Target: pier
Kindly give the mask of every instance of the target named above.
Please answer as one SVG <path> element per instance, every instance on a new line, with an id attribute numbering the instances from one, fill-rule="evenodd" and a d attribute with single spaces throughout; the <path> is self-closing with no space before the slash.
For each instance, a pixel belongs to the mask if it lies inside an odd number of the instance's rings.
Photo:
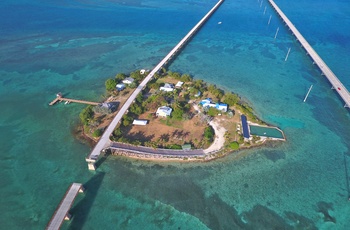
<path id="1" fill-rule="evenodd" d="M 60 97 L 56 97 L 53 101 L 48 104 L 51 106 L 57 103 L 58 102 L 65 101 L 71 103 L 71 102 L 85 104 L 92 105 L 96 105 L 100 104 L 100 103 L 88 101 L 83 100 L 79 100 L 67 98 Z"/>
<path id="2" fill-rule="evenodd" d="M 223 2 L 225 0 L 219 0 L 203 18 L 195 25 L 177 45 L 162 59 L 159 63 L 146 77 L 134 91 L 130 96 L 116 115 L 110 124 L 104 132 L 100 139 L 90 154 L 86 159 L 88 163 L 88 168 L 91 170 L 95 170 L 95 163 L 101 153 L 101 151 L 107 148 L 111 145 L 110 136 L 121 119 L 133 102 L 137 96 L 157 72 L 171 60 L 175 57 L 177 53 L 181 50 L 201 27 L 210 17 L 218 8 Z"/>
<path id="3" fill-rule="evenodd" d="M 307 51 L 307 53 L 312 59 L 322 72 L 322 75 L 326 76 L 328 80 L 332 86 L 332 89 L 335 89 L 336 91 L 343 100 L 345 103 L 344 107 L 350 107 L 350 95 L 348 91 L 345 87 L 337 77 L 326 64 L 316 52 L 306 40 L 296 28 L 293 24 L 276 4 L 273 0 L 269 0 L 269 2 L 282 19 L 292 32 L 293 34 L 301 44 L 303 48 Z"/>
<path id="4" fill-rule="evenodd" d="M 72 217 L 69 213 L 69 211 L 76 197 L 79 192 L 82 193 L 84 190 L 82 184 L 78 183 L 73 183 L 69 188 L 66 193 L 64 197 L 57 208 L 53 216 L 48 224 L 46 228 L 48 230 L 58 230 L 62 224 L 64 220 L 68 220 Z"/>

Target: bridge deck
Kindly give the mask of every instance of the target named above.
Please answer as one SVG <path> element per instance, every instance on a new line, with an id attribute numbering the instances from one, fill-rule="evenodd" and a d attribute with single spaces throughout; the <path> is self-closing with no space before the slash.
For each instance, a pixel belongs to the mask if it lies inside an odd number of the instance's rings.
<path id="1" fill-rule="evenodd" d="M 333 87 L 340 96 L 344 101 L 345 103 L 345 107 L 350 107 L 350 95 L 347 89 L 346 88 L 326 64 L 306 40 L 296 28 L 293 24 L 282 11 L 273 0 L 269 0 L 269 2 L 289 28 L 296 37 L 307 52 L 313 60 L 315 64 L 319 67 L 322 72 L 327 78 Z"/>
<path id="2" fill-rule="evenodd" d="M 49 230 L 55 230 L 59 229 L 62 223 L 66 217 L 78 193 L 79 192 L 80 192 L 82 188 L 82 184 L 78 183 L 73 183 L 69 188 L 66 193 L 55 212 L 48 225 L 46 229 Z"/>
<path id="3" fill-rule="evenodd" d="M 92 162 L 96 161 L 100 154 L 103 149 L 109 146 L 111 142 L 109 138 L 112 133 L 117 125 L 120 121 L 122 117 L 126 112 L 133 102 L 137 96 L 152 78 L 156 72 L 158 72 L 168 61 L 172 59 L 177 52 L 183 47 L 196 32 L 215 11 L 222 3 L 225 0 L 220 0 L 188 33 L 158 64 L 146 77 L 141 83 L 135 90 L 124 104 L 105 131 L 99 141 L 94 148 L 86 160 L 88 162 Z"/>

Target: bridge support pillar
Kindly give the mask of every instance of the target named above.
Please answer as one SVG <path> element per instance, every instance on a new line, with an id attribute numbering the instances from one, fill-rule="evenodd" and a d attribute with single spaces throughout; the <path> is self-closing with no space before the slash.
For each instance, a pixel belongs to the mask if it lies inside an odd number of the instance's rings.
<path id="1" fill-rule="evenodd" d="M 90 162 L 89 164 L 88 162 L 88 169 L 92 171 L 95 171 L 96 169 L 96 167 L 94 163 Z"/>
<path id="2" fill-rule="evenodd" d="M 68 212 L 65 217 L 64 220 L 71 220 L 72 215 Z"/>

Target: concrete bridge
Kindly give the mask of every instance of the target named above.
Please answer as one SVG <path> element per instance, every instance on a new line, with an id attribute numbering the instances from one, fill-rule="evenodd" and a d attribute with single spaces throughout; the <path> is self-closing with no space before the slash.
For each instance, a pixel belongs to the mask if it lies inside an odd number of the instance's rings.
<path id="1" fill-rule="evenodd" d="M 328 80 L 332 86 L 343 100 L 345 103 L 344 107 L 350 107 L 350 96 L 349 92 L 343 84 L 321 58 L 306 40 L 293 24 L 277 5 L 273 0 L 269 0 L 269 2 L 289 28 L 293 34 L 301 44 L 303 48 L 307 51 L 307 53 L 312 59 L 322 72 L 322 76 L 323 74 Z"/>

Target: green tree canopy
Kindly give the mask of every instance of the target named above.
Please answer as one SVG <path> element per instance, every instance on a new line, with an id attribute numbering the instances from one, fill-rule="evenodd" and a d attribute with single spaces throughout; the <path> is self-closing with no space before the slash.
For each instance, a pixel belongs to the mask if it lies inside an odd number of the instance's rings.
<path id="1" fill-rule="evenodd" d="M 97 129 L 93 132 L 92 136 L 95 137 L 100 137 L 103 133 L 104 132 L 100 129 Z"/>
<path id="2" fill-rule="evenodd" d="M 142 106 L 137 103 L 133 103 L 130 108 L 130 112 L 134 114 L 139 115 L 143 113 L 143 109 Z"/>
<path id="3" fill-rule="evenodd" d="M 133 120 L 133 118 L 127 114 L 126 113 L 123 117 L 123 126 L 125 126 L 125 127 L 129 125 L 130 125 Z"/>
<path id="4" fill-rule="evenodd" d="M 115 77 L 116 81 L 118 82 L 126 78 L 128 76 L 126 74 L 122 73 L 118 73 Z"/>
<path id="5" fill-rule="evenodd" d="M 184 111 L 180 108 L 175 108 L 173 112 L 172 113 L 172 117 L 178 120 L 181 120 L 183 117 Z"/>
<path id="6" fill-rule="evenodd" d="M 85 109 L 84 108 L 81 112 L 79 116 L 81 120 L 84 125 L 88 125 L 89 121 L 93 118 L 94 113 L 91 105 L 87 106 Z"/>
<path id="7" fill-rule="evenodd" d="M 223 99 L 223 102 L 229 105 L 230 106 L 232 106 L 238 103 L 240 100 L 239 96 L 236 94 L 231 93 L 227 93 L 227 95 L 226 93 Z"/>
<path id="8" fill-rule="evenodd" d="M 115 79 L 109 78 L 111 79 L 107 79 L 105 83 L 105 86 L 107 91 L 111 91 L 115 90 L 116 86 L 117 83 Z"/>
<path id="9" fill-rule="evenodd" d="M 210 126 L 206 127 L 204 131 L 204 135 L 205 139 L 209 140 L 207 141 L 212 141 L 215 134 L 215 133 L 214 129 Z"/>
<path id="10" fill-rule="evenodd" d="M 184 82 L 188 82 L 192 81 L 192 77 L 188 74 L 183 74 L 180 79 L 180 80 Z"/>

